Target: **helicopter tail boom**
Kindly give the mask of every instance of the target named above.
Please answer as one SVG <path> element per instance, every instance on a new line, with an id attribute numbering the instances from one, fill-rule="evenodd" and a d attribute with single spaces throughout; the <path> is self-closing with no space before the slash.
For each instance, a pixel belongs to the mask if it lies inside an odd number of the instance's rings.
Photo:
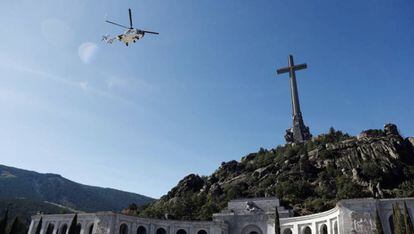
<path id="1" fill-rule="evenodd" d="M 156 32 L 148 31 L 143 30 L 142 32 L 151 34 L 155 34 L 157 35 L 160 33 Z"/>

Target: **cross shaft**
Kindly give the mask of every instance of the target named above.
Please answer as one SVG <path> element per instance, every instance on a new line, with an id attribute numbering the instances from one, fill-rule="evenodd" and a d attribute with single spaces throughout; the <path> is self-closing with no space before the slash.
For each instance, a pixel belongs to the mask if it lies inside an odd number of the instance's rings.
<path id="1" fill-rule="evenodd" d="M 293 55 L 289 55 L 288 66 L 277 70 L 277 74 L 283 74 L 289 72 L 290 78 L 291 95 L 292 107 L 292 115 L 295 116 L 301 116 L 301 115 L 298 92 L 297 87 L 295 71 L 296 71 L 308 68 L 306 63 L 297 65 L 294 65 Z"/>
<path id="2" fill-rule="evenodd" d="M 288 142 L 303 142 L 310 139 L 311 135 L 309 131 L 309 128 L 304 125 L 300 108 L 298 91 L 297 86 L 296 80 L 296 76 L 295 72 L 299 70 L 306 69 L 307 65 L 306 63 L 297 65 L 294 64 L 293 56 L 289 54 L 288 67 L 281 68 L 277 70 L 277 74 L 289 73 L 290 79 L 291 96 L 292 108 L 293 128 L 287 130 L 287 133 L 285 137 Z"/>

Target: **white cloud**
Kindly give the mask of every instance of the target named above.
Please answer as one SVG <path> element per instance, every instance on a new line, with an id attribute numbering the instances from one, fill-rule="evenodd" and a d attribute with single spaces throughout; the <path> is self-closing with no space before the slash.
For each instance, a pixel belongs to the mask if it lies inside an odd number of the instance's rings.
<path id="1" fill-rule="evenodd" d="M 83 63 L 87 64 L 91 62 L 95 57 L 98 51 L 98 46 L 94 43 L 90 42 L 86 42 L 86 43 L 81 44 L 78 49 L 78 53 L 80 58 Z"/>
<path id="2" fill-rule="evenodd" d="M 0 56 L 0 66 L 17 71 L 27 73 L 33 75 L 29 77 L 45 79 L 71 87 L 76 87 L 95 95 L 96 95 L 124 102 L 124 103 L 133 104 L 133 102 L 129 100 L 106 91 L 93 87 L 86 81 L 76 81 L 44 71 L 32 68 L 8 61 L 2 60 Z"/>

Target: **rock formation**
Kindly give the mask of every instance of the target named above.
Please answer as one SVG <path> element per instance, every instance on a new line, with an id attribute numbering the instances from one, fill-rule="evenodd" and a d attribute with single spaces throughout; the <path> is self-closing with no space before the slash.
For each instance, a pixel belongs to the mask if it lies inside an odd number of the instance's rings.
<path id="1" fill-rule="evenodd" d="M 368 197 L 384 198 L 406 196 L 414 196 L 414 138 L 404 138 L 399 134 L 396 126 L 392 124 L 386 124 L 383 130 L 367 130 L 354 137 L 331 128 L 328 134 L 322 134 L 303 144 L 289 144 L 269 150 L 263 149 L 242 158 L 240 162 L 236 161 L 225 162 L 211 175 L 207 177 L 202 177 L 193 174 L 186 177 L 166 195 L 146 208 L 140 215 L 161 218 L 167 213 L 178 219 L 211 219 L 211 214 L 218 211 L 225 206 L 228 200 L 236 198 L 251 197 L 278 196 L 284 205 L 292 208 L 297 216 L 326 210 L 332 208 L 338 200 L 351 198 Z"/>

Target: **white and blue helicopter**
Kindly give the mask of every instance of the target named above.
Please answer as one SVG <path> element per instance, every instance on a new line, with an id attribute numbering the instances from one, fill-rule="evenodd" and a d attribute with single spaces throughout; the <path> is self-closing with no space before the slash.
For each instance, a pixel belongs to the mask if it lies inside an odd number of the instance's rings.
<path id="1" fill-rule="evenodd" d="M 132 16 L 131 9 L 129 9 L 129 13 L 130 27 L 125 26 L 111 21 L 106 20 L 107 23 L 110 23 L 120 27 L 128 29 L 124 32 L 124 33 L 114 37 L 112 37 L 108 35 L 103 36 L 102 41 L 111 44 L 116 40 L 118 40 L 124 43 L 125 43 L 127 47 L 130 43 L 134 43 L 140 39 L 143 38 L 146 33 L 150 34 L 154 34 L 158 35 L 160 33 L 156 32 L 149 31 L 133 28 L 132 20 Z"/>

